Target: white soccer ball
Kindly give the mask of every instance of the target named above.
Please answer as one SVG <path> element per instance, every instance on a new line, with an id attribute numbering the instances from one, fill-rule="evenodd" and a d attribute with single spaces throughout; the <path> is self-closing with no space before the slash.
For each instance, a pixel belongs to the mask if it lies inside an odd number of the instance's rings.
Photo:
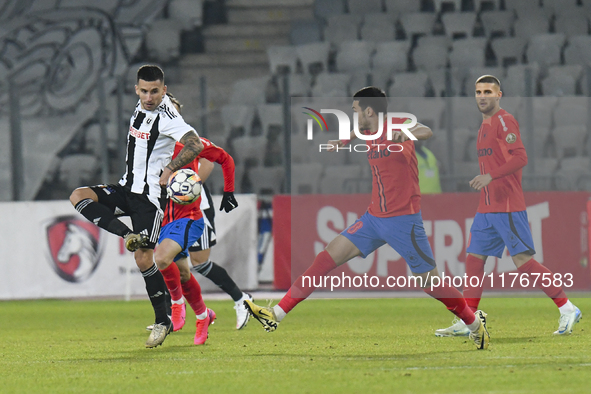
<path id="1" fill-rule="evenodd" d="M 197 173 L 190 169 L 180 169 L 172 174 L 168 180 L 167 189 L 167 194 L 170 199 L 177 204 L 186 205 L 194 202 L 200 197 L 202 186 L 202 182 Z"/>

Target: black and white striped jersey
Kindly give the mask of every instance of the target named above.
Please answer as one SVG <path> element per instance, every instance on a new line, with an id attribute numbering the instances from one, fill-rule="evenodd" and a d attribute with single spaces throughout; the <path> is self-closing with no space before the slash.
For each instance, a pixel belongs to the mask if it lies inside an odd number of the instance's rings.
<path id="1" fill-rule="evenodd" d="M 188 131 L 196 131 L 185 122 L 166 94 L 159 107 L 153 111 L 143 110 L 139 101 L 131 118 L 127 142 L 126 165 L 126 172 L 118 183 L 134 193 L 146 194 L 149 200 L 161 210 L 159 199 L 165 195 L 159 183 L 160 176 L 165 166 L 171 161 L 176 141 L 180 140 Z"/>

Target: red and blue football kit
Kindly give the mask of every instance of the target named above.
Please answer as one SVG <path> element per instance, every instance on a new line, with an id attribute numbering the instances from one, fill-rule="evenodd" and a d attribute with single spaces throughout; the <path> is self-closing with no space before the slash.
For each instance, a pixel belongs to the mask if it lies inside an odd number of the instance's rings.
<path id="1" fill-rule="evenodd" d="M 488 256 L 496 256 L 500 258 L 506 245 L 512 256 L 519 253 L 534 254 L 533 241 L 527 218 L 526 207 L 521 183 L 522 177 L 522 169 L 527 163 L 527 155 L 521 139 L 518 123 L 513 116 L 501 108 L 492 116 L 483 121 L 478 133 L 477 142 L 477 150 L 481 175 L 490 174 L 493 179 L 487 186 L 481 189 L 480 203 L 471 228 L 467 252 Z"/>
<path id="2" fill-rule="evenodd" d="M 194 244 L 201 236 L 203 232 L 204 226 L 203 214 L 200 208 L 201 200 L 201 195 L 195 202 L 185 205 L 176 204 L 171 200 L 168 201 L 165 211 L 159 240 L 159 244 L 163 239 L 168 238 L 176 242 L 181 246 L 182 250 L 175 258 L 174 262 L 184 257 L 188 256 L 188 248 Z M 183 167 L 191 169 L 197 173 L 199 165 L 199 159 L 203 158 L 221 165 L 224 173 L 224 191 L 234 191 L 234 173 L 235 167 L 233 158 L 228 153 L 205 138 L 201 138 L 204 148 L 196 158 L 190 163 Z M 173 158 L 176 157 L 183 147 L 181 143 L 176 143 Z"/>
<path id="3" fill-rule="evenodd" d="M 367 155 L 372 174 L 372 200 L 367 212 L 352 225 L 340 234 L 346 237 L 360 250 L 363 258 L 379 247 L 387 243 L 401 255 L 414 273 L 422 273 L 430 271 L 436 267 L 424 228 L 420 211 L 420 190 L 418 180 L 418 170 L 414 144 L 412 140 L 398 143 L 387 140 L 386 126 L 384 126 L 384 132 L 377 140 L 367 141 L 368 150 Z M 403 123 L 405 119 L 393 119 L 394 123 Z"/>

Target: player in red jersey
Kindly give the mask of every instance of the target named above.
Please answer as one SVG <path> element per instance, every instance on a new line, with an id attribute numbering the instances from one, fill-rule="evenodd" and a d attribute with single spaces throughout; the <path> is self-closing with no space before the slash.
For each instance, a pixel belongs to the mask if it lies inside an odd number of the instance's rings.
<path id="1" fill-rule="evenodd" d="M 553 273 L 534 259 L 533 241 L 527 217 L 526 206 L 522 189 L 522 169 L 527 163 L 527 155 L 521 139 L 518 123 L 512 115 L 500 108 L 500 100 L 502 96 L 500 81 L 492 75 L 484 75 L 475 82 L 475 94 L 477 105 L 483 116 L 483 121 L 478 133 L 477 146 L 480 169 L 480 174 L 470 181 L 470 187 L 481 191 L 479 206 L 470 231 L 470 237 L 467 248 L 466 276 L 484 277 L 484 265 L 488 256 L 501 257 L 506 245 L 520 274 L 553 278 Z M 553 334 L 560 335 L 571 334 L 574 326 L 580 319 L 582 315 L 580 310 L 570 302 L 561 287 L 555 286 L 553 282 L 546 287 L 540 279 L 537 284 L 556 304 L 560 312 L 559 327 Z M 471 287 L 468 279 L 464 293 L 464 297 L 472 310 L 477 310 L 482 294 L 482 287 Z M 454 321 L 453 326 L 435 331 L 437 336 L 464 336 L 469 334 L 463 321 Z"/>
<path id="2" fill-rule="evenodd" d="M 251 296 L 241 290 L 223 267 L 210 260 L 210 247 L 216 244 L 213 201 L 205 183 L 212 171 L 214 164 L 203 156 L 198 156 L 199 177 L 204 181 L 202 192 L 200 208 L 203 213 L 205 224 L 202 236 L 193 244 L 189 248 L 189 255 L 193 270 L 209 279 L 234 299 L 237 319 L 236 329 L 241 329 L 245 327 L 250 315 L 244 306 L 243 301 L 247 299 L 253 300 Z M 228 153 L 208 140 L 202 139 L 203 144 L 208 148 L 205 156 L 221 165 L 224 172 L 225 183 L 224 188 L 224 194 L 219 211 L 223 210 L 227 213 L 236 208 L 238 204 L 233 195 L 234 187 L 234 160 Z M 180 330 L 184 324 L 185 312 L 185 304 L 182 298 L 181 285 L 191 279 L 192 275 L 188 266 L 180 263 L 179 268 L 180 276 L 172 274 L 165 278 L 172 298 L 172 318 L 174 325 L 174 331 Z M 181 113 L 182 103 L 168 92 L 167 94 L 179 113 Z M 152 326 L 146 328 L 151 331 Z"/>
<path id="3" fill-rule="evenodd" d="M 314 289 L 304 285 L 303 277 L 322 277 L 335 268 L 358 256 L 365 257 L 381 246 L 387 243 L 403 257 L 416 277 L 426 293 L 442 302 L 452 313 L 468 322 L 473 340 L 478 349 L 487 349 L 489 337 L 486 327 L 485 315 L 481 310 L 475 313 L 470 310 L 460 292 L 448 283 L 432 287 L 431 278 L 439 275 L 423 225 L 420 209 L 420 195 L 417 162 L 413 142 L 398 131 L 391 142 L 384 134 L 376 140 L 367 142 L 368 150 L 367 154 L 372 173 L 372 200 L 367 212 L 358 220 L 329 243 L 324 251 L 317 255 L 311 267 L 296 280 L 282 300 L 272 308 L 261 307 L 247 300 L 245 303 L 255 318 L 261 322 L 267 331 L 274 331 L 281 320 L 300 302 L 307 298 Z M 379 128 L 379 113 L 387 113 L 387 100 L 383 91 L 375 87 L 367 87 L 354 94 L 352 108 L 358 115 L 358 128 L 374 134 Z M 429 139 L 433 134 L 428 127 L 418 124 L 409 130 L 419 139 Z"/>

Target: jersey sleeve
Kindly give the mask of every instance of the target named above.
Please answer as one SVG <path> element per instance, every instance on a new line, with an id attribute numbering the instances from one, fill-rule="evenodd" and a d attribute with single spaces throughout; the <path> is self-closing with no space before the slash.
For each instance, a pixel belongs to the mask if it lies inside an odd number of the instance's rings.
<path id="1" fill-rule="evenodd" d="M 509 175 L 522 168 L 528 163 L 527 155 L 521 137 L 518 124 L 514 117 L 509 114 L 504 116 L 499 116 L 499 126 L 497 130 L 497 138 L 499 146 L 503 155 L 507 160 L 504 164 L 490 171 L 490 175 L 494 179 L 500 178 Z"/>
<path id="2" fill-rule="evenodd" d="M 160 128 L 159 132 L 178 141 L 187 133 L 191 131 L 195 132 L 198 135 L 194 128 L 185 122 L 183 118 L 173 106 L 164 104 L 161 109 L 160 118 Z"/>
<path id="3" fill-rule="evenodd" d="M 229 192 L 233 192 L 235 189 L 235 164 L 233 158 L 227 152 L 210 141 L 209 140 L 201 138 L 204 148 L 196 159 L 197 162 L 199 158 L 204 158 L 212 162 L 219 163 L 222 167 L 224 178 L 224 191 Z"/>

